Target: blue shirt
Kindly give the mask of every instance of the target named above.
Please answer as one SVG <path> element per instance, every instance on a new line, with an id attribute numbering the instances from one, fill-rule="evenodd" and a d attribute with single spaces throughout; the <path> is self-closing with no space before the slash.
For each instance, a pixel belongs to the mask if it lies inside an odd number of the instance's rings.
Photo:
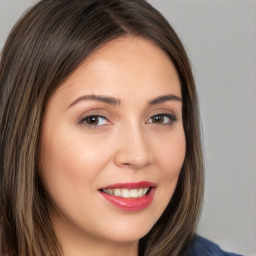
<path id="1" fill-rule="evenodd" d="M 196 236 L 194 241 L 191 247 L 188 251 L 186 256 L 243 256 L 237 254 L 225 252 L 217 245 L 210 241 L 202 237 L 198 236 Z"/>

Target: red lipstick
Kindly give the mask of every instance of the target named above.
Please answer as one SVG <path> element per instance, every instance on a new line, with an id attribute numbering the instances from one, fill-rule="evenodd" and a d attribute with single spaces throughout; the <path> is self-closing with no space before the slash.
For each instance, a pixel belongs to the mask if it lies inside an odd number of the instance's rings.
<path id="1" fill-rule="evenodd" d="M 128 211 L 137 211 L 142 210 L 146 208 L 150 205 L 153 200 L 156 188 L 156 184 L 151 182 L 142 181 L 137 183 L 125 183 L 113 184 L 99 190 L 99 191 L 104 198 L 115 206 L 123 210 Z M 124 197 L 124 191 L 126 195 Z M 130 193 L 129 195 L 128 197 L 128 193 Z M 132 197 L 131 195 L 132 192 Z"/>

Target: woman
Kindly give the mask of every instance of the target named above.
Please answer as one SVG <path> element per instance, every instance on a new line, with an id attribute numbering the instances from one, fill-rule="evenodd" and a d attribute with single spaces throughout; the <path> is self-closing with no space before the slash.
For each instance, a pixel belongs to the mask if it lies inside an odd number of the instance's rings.
<path id="1" fill-rule="evenodd" d="M 87 0 L 43 0 L 28 11 L 13 29 L 2 52 L 0 71 L 0 111 L 1 165 L 1 219 L 3 234 L 2 251 L 8 255 L 200 255 L 225 255 L 219 247 L 195 234 L 203 196 L 203 163 L 200 139 L 199 118 L 196 91 L 188 58 L 178 37 L 164 18 L 144 0 Z"/>

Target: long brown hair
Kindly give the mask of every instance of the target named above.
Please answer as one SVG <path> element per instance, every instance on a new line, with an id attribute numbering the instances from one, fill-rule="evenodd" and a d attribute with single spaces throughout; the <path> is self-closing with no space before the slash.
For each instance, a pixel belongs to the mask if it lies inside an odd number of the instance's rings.
<path id="1" fill-rule="evenodd" d="M 148 234 L 139 241 L 139 255 L 160 256 L 170 255 L 175 256 L 184 255 L 194 235 L 200 213 L 203 194 L 203 164 L 200 137 L 199 112 L 195 86 L 189 60 L 181 43 L 175 32 L 162 15 L 144 0 L 42 0 L 28 11 L 18 22 L 11 32 L 2 52 L 0 67 L 0 138 L 1 158 L 0 169 L 1 173 L 0 218 L 5 234 L 5 242 L 8 255 L 30 256 L 35 255 L 61 255 L 61 249 L 55 235 L 49 212 L 51 205 L 51 201 L 38 175 L 39 142 L 41 125 L 45 107 L 50 96 L 53 92 L 82 62 L 88 55 L 107 42 L 121 36 L 129 35 L 140 36 L 152 41 L 166 52 L 175 66 L 179 74 L 181 85 L 183 104 L 183 120 L 186 139 L 186 155 L 175 192 L 168 206 L 160 218 Z"/>

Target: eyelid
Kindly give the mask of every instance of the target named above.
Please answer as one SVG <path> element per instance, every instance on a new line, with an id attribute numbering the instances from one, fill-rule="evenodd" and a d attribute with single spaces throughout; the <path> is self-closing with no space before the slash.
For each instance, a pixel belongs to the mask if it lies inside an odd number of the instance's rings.
<path id="1" fill-rule="evenodd" d="M 98 116 L 103 117 L 107 119 L 109 119 L 109 113 L 103 109 L 94 109 L 94 108 L 83 112 L 83 113 L 79 115 L 77 119 L 77 123 L 78 123 L 83 119 L 84 119 L 89 116 Z"/>
<path id="2" fill-rule="evenodd" d="M 177 118 L 176 111 L 171 110 L 166 108 L 161 108 L 151 111 L 149 115 L 148 114 L 148 119 L 152 117 L 152 116 L 159 115 L 170 115 L 176 118 Z"/>

